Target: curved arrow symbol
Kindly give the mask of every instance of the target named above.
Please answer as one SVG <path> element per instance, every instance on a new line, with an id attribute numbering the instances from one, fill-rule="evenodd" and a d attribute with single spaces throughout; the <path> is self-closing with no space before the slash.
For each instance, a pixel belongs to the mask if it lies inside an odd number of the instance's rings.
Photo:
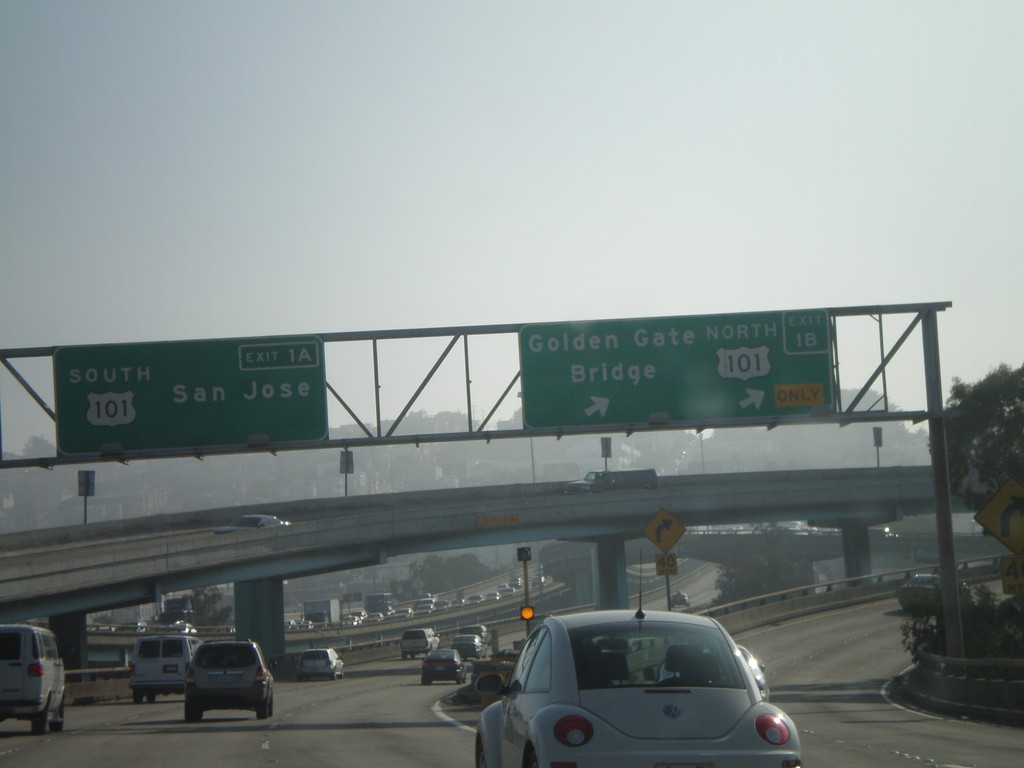
<path id="1" fill-rule="evenodd" d="M 1002 536 L 1008 539 L 1011 535 L 1011 516 L 1015 513 L 1024 517 L 1024 497 L 1020 496 L 1011 496 L 1011 502 L 1002 511 L 1000 520 Z"/>
<path id="2" fill-rule="evenodd" d="M 655 531 L 655 535 L 656 543 L 660 543 L 661 539 L 661 535 L 663 531 L 668 532 L 672 527 L 672 521 L 667 519 L 660 521 Z"/>
<path id="3" fill-rule="evenodd" d="M 763 401 L 765 393 L 763 390 L 748 389 L 746 391 L 748 397 L 740 401 L 739 404 L 744 409 L 753 403 L 755 410 L 759 410 Z"/>
<path id="4" fill-rule="evenodd" d="M 603 418 L 605 416 L 610 400 L 607 398 L 592 396 L 591 395 L 592 405 L 585 409 L 585 413 L 587 416 L 591 416 L 598 411 Z"/>

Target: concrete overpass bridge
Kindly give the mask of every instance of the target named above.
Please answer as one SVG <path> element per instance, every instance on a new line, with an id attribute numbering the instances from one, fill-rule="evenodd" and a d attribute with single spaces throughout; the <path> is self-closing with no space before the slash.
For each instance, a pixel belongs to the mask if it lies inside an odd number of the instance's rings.
<path id="1" fill-rule="evenodd" d="M 934 485 L 930 466 L 701 475 L 662 478 L 659 489 L 572 495 L 562 493 L 563 484 L 530 484 L 287 502 L 7 535 L 0 544 L 0 622 L 48 615 L 74 666 L 85 666 L 85 617 L 90 612 L 157 601 L 170 591 L 234 582 L 237 632 L 258 639 L 272 656 L 283 652 L 283 580 L 383 563 L 389 556 L 545 540 L 585 541 L 597 544 L 596 601 L 602 608 L 627 605 L 625 541 L 639 538 L 654 515 L 663 509 L 685 527 L 800 521 L 839 530 L 847 576 L 870 573 L 869 526 L 935 511 Z M 293 521 L 288 527 L 215 536 L 211 529 L 245 512 L 273 514 Z"/>

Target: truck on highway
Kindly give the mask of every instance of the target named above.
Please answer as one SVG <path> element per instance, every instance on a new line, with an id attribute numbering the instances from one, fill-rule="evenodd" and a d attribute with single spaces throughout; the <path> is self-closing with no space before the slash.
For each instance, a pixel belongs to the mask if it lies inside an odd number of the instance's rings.
<path id="1" fill-rule="evenodd" d="M 163 609 L 156 622 L 163 625 L 171 625 L 178 621 L 189 623 L 195 622 L 195 606 L 193 598 L 190 594 L 186 596 L 170 597 L 164 599 Z"/>
<path id="2" fill-rule="evenodd" d="M 590 493 L 614 490 L 631 489 L 653 489 L 658 487 L 658 477 L 655 469 L 643 469 L 639 470 L 597 471 L 588 472 L 583 479 L 570 482 L 564 486 L 564 493 Z"/>
<path id="3" fill-rule="evenodd" d="M 363 600 L 363 609 L 368 613 L 379 613 L 386 617 L 394 614 L 394 601 L 392 593 L 386 592 L 384 593 L 374 593 L 366 595 Z"/>
<path id="4" fill-rule="evenodd" d="M 303 617 L 308 621 L 318 625 L 335 625 L 340 624 L 342 617 L 341 601 L 336 598 L 330 598 L 303 602 Z"/>

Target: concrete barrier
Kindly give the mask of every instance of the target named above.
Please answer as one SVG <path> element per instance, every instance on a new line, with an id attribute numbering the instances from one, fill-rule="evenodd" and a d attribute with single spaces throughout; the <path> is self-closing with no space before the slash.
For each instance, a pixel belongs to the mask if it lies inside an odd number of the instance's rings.
<path id="1" fill-rule="evenodd" d="M 66 696 L 65 701 L 67 705 L 84 705 L 125 698 L 131 698 L 131 691 L 129 687 L 129 670 L 126 666 L 80 670 L 69 670 L 66 675 Z"/>
<path id="2" fill-rule="evenodd" d="M 927 710 L 955 716 L 961 716 L 1013 725 L 1024 725 L 1024 660 L 1008 659 L 957 659 L 922 653 L 919 662 L 898 680 L 901 692 L 916 705 Z"/>

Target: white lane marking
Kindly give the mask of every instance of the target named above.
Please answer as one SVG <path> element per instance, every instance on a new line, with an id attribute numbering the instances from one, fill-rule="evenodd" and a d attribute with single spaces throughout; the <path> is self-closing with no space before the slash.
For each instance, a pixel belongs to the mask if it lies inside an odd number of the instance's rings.
<path id="1" fill-rule="evenodd" d="M 452 718 L 445 713 L 441 707 L 439 700 L 432 705 L 431 710 L 436 717 L 444 722 L 468 733 L 475 734 L 476 729 Z"/>

